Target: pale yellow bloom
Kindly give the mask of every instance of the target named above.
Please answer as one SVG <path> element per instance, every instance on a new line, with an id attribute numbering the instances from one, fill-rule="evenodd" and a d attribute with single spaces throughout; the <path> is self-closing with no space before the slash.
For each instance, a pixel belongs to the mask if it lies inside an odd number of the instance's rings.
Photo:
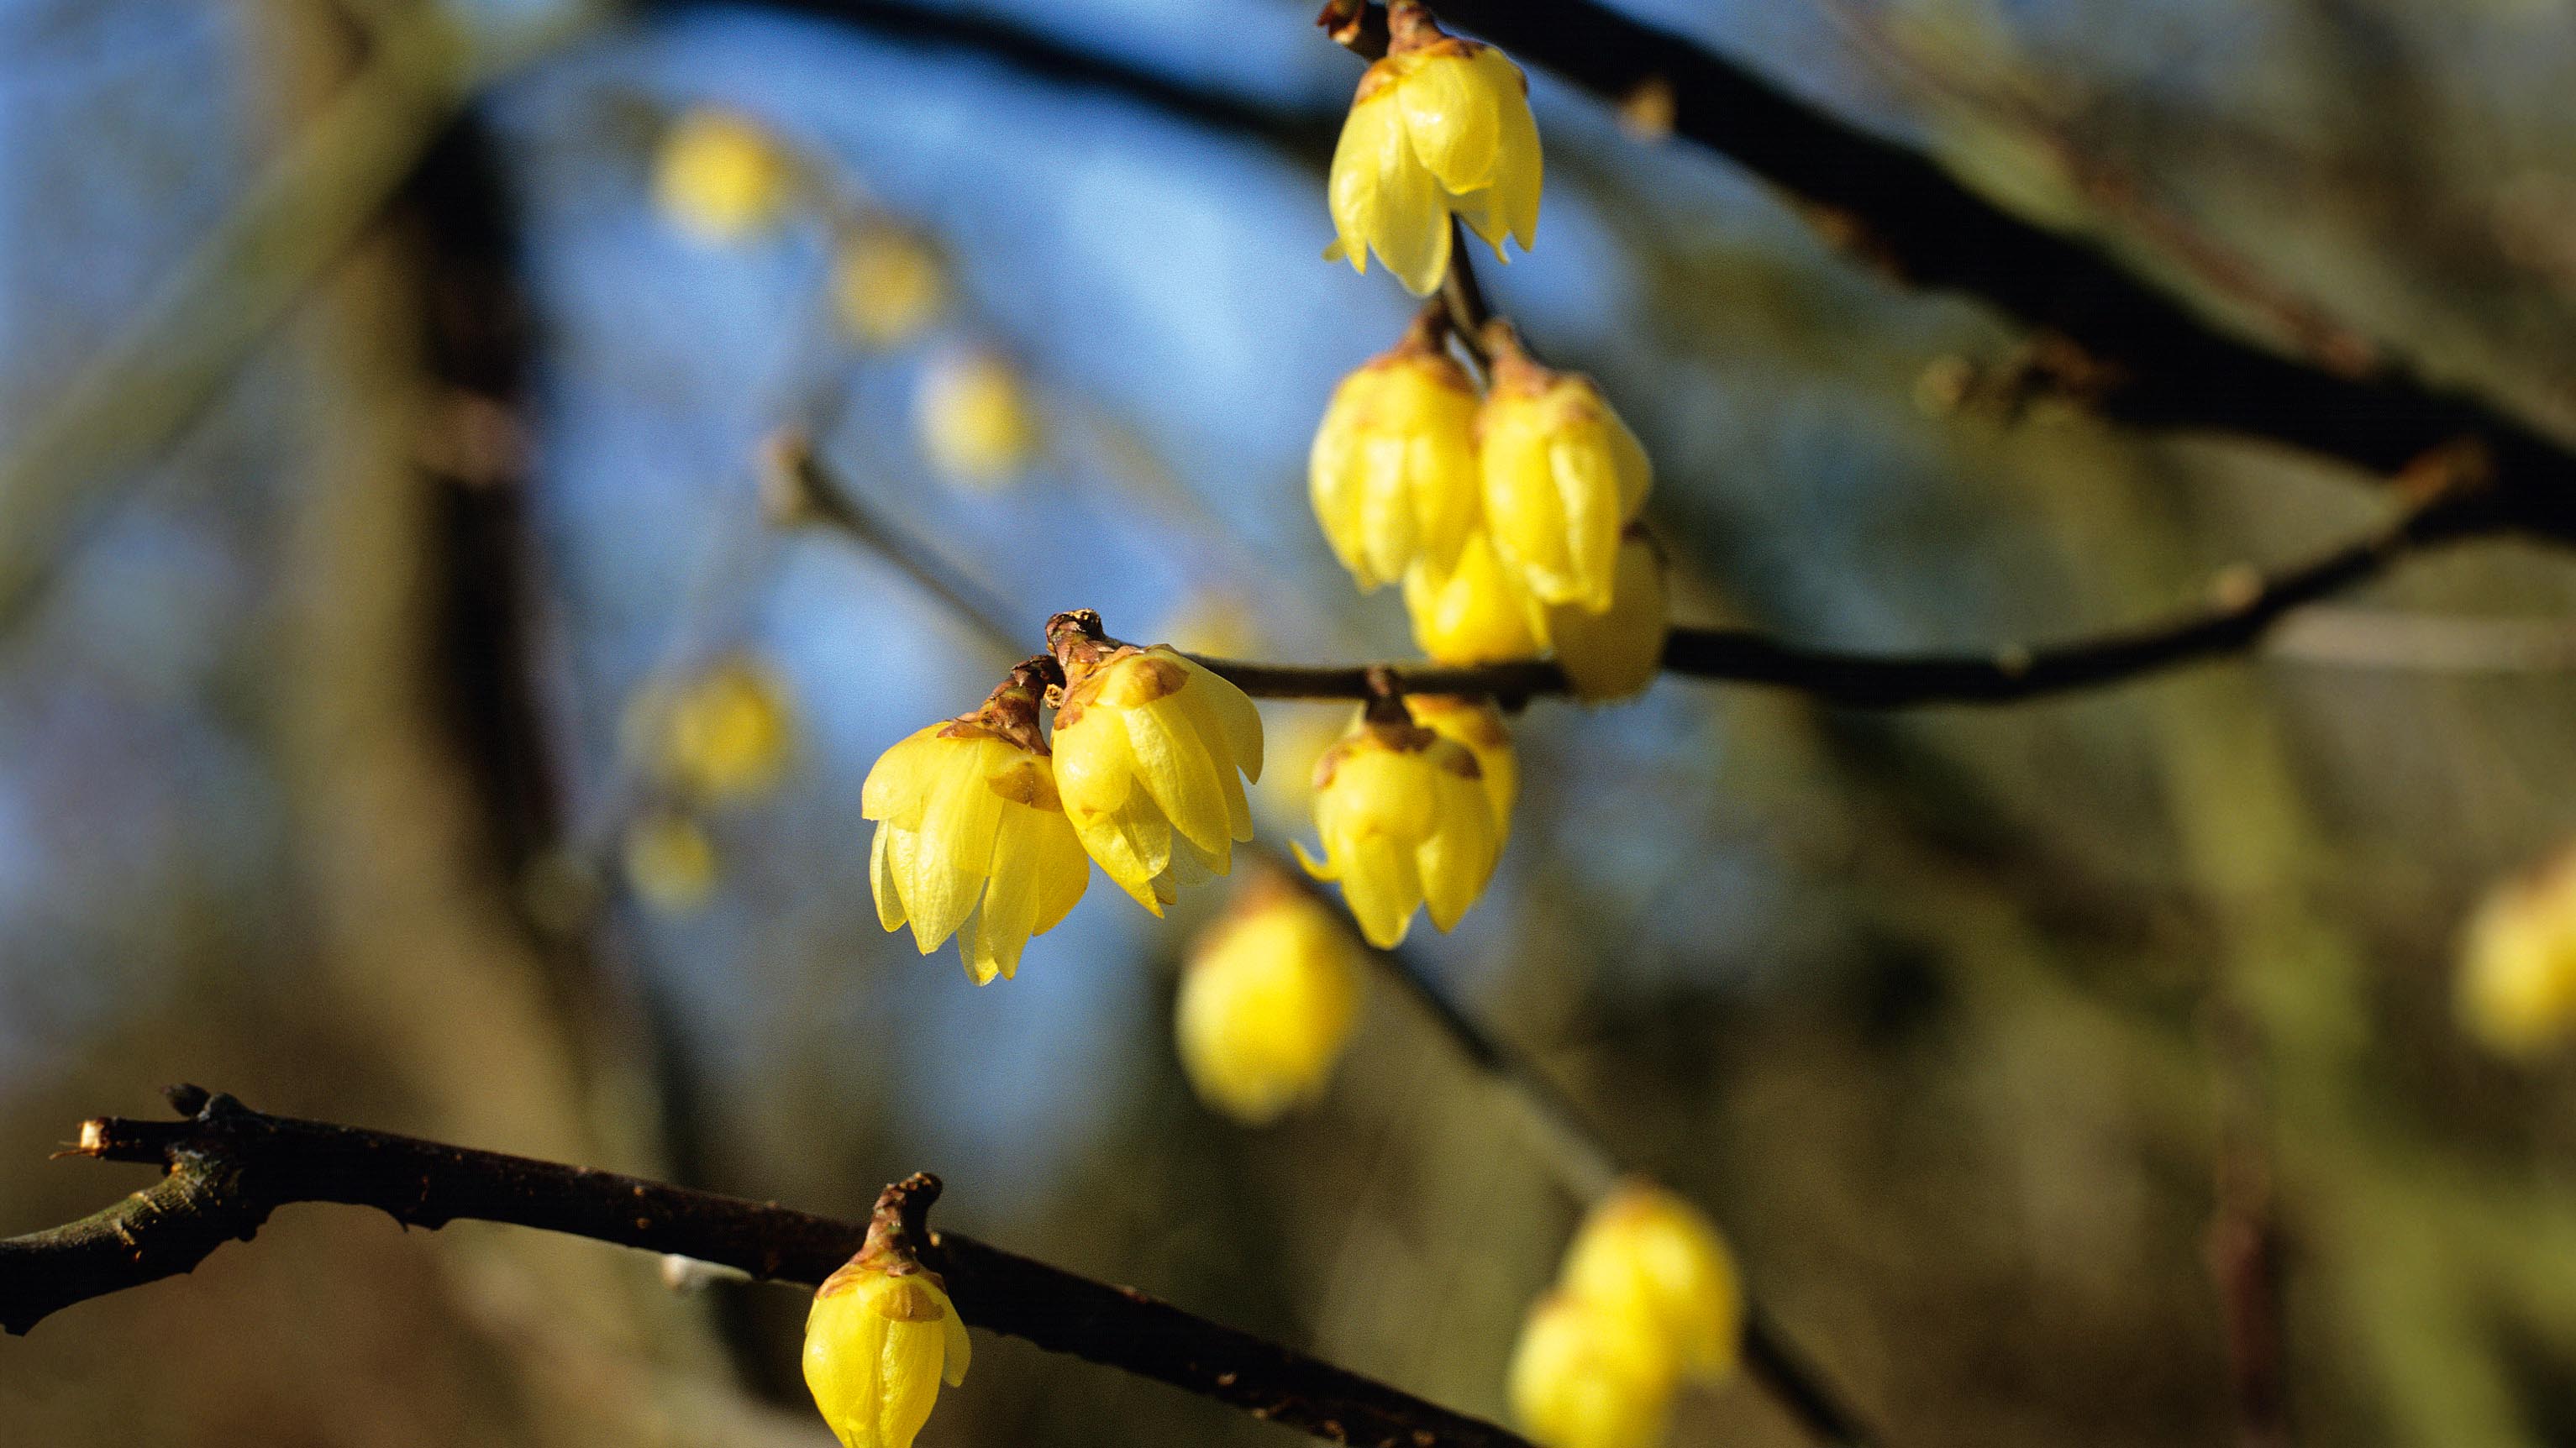
<path id="1" fill-rule="evenodd" d="M 1519 572 L 1533 597 L 1546 604 L 1576 603 L 1595 613 L 1609 609 L 1623 528 L 1637 516 L 1651 487 L 1651 464 L 1638 441 L 1587 377 L 1547 369 L 1526 357 L 1507 324 L 1494 323 L 1486 335 L 1494 359 L 1493 384 L 1479 416 L 1478 435 L 1486 524 L 1500 558 Z"/>
<path id="2" fill-rule="evenodd" d="M 766 664 L 747 655 L 734 654 L 669 690 L 652 692 L 639 700 L 633 725 L 640 731 L 650 770 L 657 779 L 694 799 L 717 801 L 755 796 L 774 786 L 794 752 L 793 712 L 784 680 Z"/>
<path id="3" fill-rule="evenodd" d="M 1517 757 L 1512 738 L 1499 710 L 1490 701 L 1442 696 L 1408 696 L 1405 701 L 1415 721 L 1468 748 L 1475 758 L 1495 814 L 1498 847 L 1507 840 L 1518 787 Z"/>
<path id="4" fill-rule="evenodd" d="M 790 157 L 762 127 L 736 113 L 704 106 L 679 115 L 665 135 L 656 158 L 654 190 L 658 208 L 687 234 L 709 244 L 725 244 L 772 225 L 784 211 L 794 191 L 795 167 Z"/>
<path id="5" fill-rule="evenodd" d="M 1337 144 L 1328 182 L 1328 203 L 1338 236 L 1325 255 L 1346 260 L 1363 273 L 1371 250 L 1413 293 L 1425 296 L 1439 286 L 1450 262 L 1452 213 L 1504 256 L 1506 235 L 1527 251 L 1534 241 L 1542 188 L 1542 152 L 1522 72 L 1497 49 L 1444 34 L 1415 0 L 1398 0 L 1390 9 L 1389 53 L 1364 73 Z"/>
<path id="6" fill-rule="evenodd" d="M 1317 430 L 1310 453 L 1310 495 L 1316 515 L 1337 557 L 1365 592 L 1399 579 L 1417 560 L 1441 572 L 1451 569 L 1482 508 L 1472 431 L 1478 402 L 1473 384 L 1444 347 L 1436 325 L 1419 321 L 1396 348 L 1367 362 L 1340 382 Z"/>
<path id="7" fill-rule="evenodd" d="M 624 842 L 624 862 L 629 882 L 639 898 L 651 907 L 669 913 L 685 913 L 702 907 L 712 895 L 719 868 L 715 849 L 703 826 L 693 817 L 676 811 L 655 810 L 639 815 L 627 825 Z"/>
<path id="8" fill-rule="evenodd" d="M 1416 643 L 1435 663 L 1468 665 L 1534 658 L 1544 651 L 1537 608 L 1516 573 L 1500 560 L 1487 534 L 1481 529 L 1471 533 L 1459 553 L 1455 567 L 1443 573 L 1419 561 L 1405 575 L 1404 596 Z"/>
<path id="9" fill-rule="evenodd" d="M 1255 885 L 1234 909 L 1199 935 L 1184 970 L 1174 1014 L 1180 1060 L 1195 1091 L 1205 1103 L 1246 1125 L 1262 1125 L 1320 1093 L 1350 1034 L 1363 981 L 1357 944 L 1330 910 L 1296 889 L 1268 880 Z"/>
<path id="10" fill-rule="evenodd" d="M 937 317 L 948 299 L 947 277 L 938 255 L 921 237 L 899 226 L 872 222 L 843 238 L 833 263 L 832 292 L 842 321 L 857 338 L 871 346 L 890 347 L 915 336 Z"/>
<path id="11" fill-rule="evenodd" d="M 1722 1379 L 1735 1365 L 1744 1317 L 1738 1270 L 1715 1224 L 1678 1195 L 1646 1181 L 1629 1181 L 1593 1208 L 1569 1249 L 1560 1279 L 1565 1290 L 1660 1337 L 1683 1372 L 1705 1383 Z"/>
<path id="12" fill-rule="evenodd" d="M 942 475 L 971 486 L 990 487 L 1007 482 L 1027 466 L 1039 446 L 1040 424 L 1025 380 L 1010 362 L 989 351 L 972 351 L 947 356 L 932 364 L 923 376 L 915 407 L 915 432 L 924 455 Z"/>
<path id="13" fill-rule="evenodd" d="M 1050 758 L 1036 731 L 1037 688 L 1022 669 L 978 713 L 927 727 L 893 746 L 875 763 L 863 786 L 862 815 L 879 824 L 871 849 L 870 880 L 882 927 L 890 931 L 909 923 L 917 946 L 925 956 L 955 933 L 962 962 L 978 984 L 1013 975 L 1029 938 L 1054 928 L 1080 898 L 1088 882 L 1088 862 L 1061 804 Z"/>
<path id="14" fill-rule="evenodd" d="M 2458 1011 L 2464 1027 L 2480 1043 L 2500 1055 L 2528 1057 L 2576 1038 L 2576 851 L 2569 851 L 2530 874 L 2495 887 L 2474 914 L 2464 934 L 2457 984 Z"/>
<path id="15" fill-rule="evenodd" d="M 967 1331 L 937 1276 L 914 1265 L 894 1273 L 856 1259 L 831 1275 L 818 1290 L 809 1314 L 803 1357 L 804 1376 L 819 1410 L 844 1448 L 910 1448 L 933 1408 L 940 1384 L 959 1385 L 968 1370 L 972 1350 Z"/>
<path id="16" fill-rule="evenodd" d="M 1631 525 L 1619 546 L 1608 609 L 1595 613 L 1576 602 L 1544 606 L 1543 630 L 1577 697 L 1590 703 L 1629 698 L 1644 691 L 1658 674 L 1669 629 L 1666 570 L 1661 551 L 1641 527 Z"/>
<path id="17" fill-rule="evenodd" d="M 1550 1448 L 1653 1448 L 1665 1438 L 1676 1383 L 1671 1354 L 1639 1321 L 1568 1291 L 1542 1296 L 1527 1316 L 1509 1367 L 1507 1389 L 1514 1417 L 1535 1441 Z"/>
<path id="18" fill-rule="evenodd" d="M 1363 720 L 1316 764 L 1315 821 L 1326 856 L 1320 864 L 1298 843 L 1297 857 L 1316 878 L 1341 881 L 1346 902 L 1369 943 L 1390 950 L 1406 938 L 1415 910 L 1427 902 L 1435 926 L 1450 930 L 1481 894 L 1500 854 L 1501 834 L 1479 763 L 1469 748 L 1420 724 Z"/>
<path id="19" fill-rule="evenodd" d="M 1258 711 L 1240 689 L 1165 645 L 1111 647 L 1098 635 L 1098 619 L 1086 611 L 1050 619 L 1049 636 L 1067 676 L 1054 731 L 1056 777 L 1066 811 L 1083 846 L 1112 879 L 1157 916 L 1184 885 L 1229 872 L 1233 842 L 1252 838 L 1251 810 L 1239 775 L 1258 780 L 1262 765 L 1262 730 Z"/>

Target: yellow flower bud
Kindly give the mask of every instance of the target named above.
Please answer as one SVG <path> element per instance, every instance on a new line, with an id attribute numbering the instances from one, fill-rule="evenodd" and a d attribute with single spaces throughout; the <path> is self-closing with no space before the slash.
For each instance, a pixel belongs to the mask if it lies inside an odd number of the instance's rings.
<path id="1" fill-rule="evenodd" d="M 685 813 L 655 809 L 633 819 L 625 830 L 624 859 L 628 879 L 638 898 L 655 909 L 676 915 L 701 908 L 712 895 L 719 871 L 714 847 L 701 823 Z"/>
<path id="2" fill-rule="evenodd" d="M 661 211 L 691 237 L 710 244 L 729 243 L 773 224 L 783 212 L 794 188 L 794 163 L 762 127 L 738 114 L 715 108 L 697 108 L 678 117 L 663 138 L 655 163 L 655 197 Z"/>
<path id="3" fill-rule="evenodd" d="M 1568 1250 L 1561 1278 L 1564 1289 L 1615 1316 L 1631 1319 L 1661 1338 L 1682 1371 L 1703 1382 L 1716 1382 L 1732 1370 L 1737 1357 L 1743 1313 L 1739 1279 L 1732 1256 L 1714 1225 L 1694 1207 L 1671 1192 L 1647 1182 L 1631 1180 L 1594 1207 Z"/>
<path id="4" fill-rule="evenodd" d="M 1470 665 L 1533 658 L 1544 652 L 1544 641 L 1538 631 L 1538 609 L 1515 573 L 1501 562 L 1487 534 L 1481 529 L 1470 534 L 1459 553 L 1455 568 L 1442 573 L 1419 561 L 1405 575 L 1404 596 L 1416 643 L 1430 659 L 1443 664 Z"/>
<path id="5" fill-rule="evenodd" d="M 1460 365 L 1445 352 L 1435 324 L 1418 322 L 1396 348 L 1369 361 L 1340 383 L 1325 413 L 1310 451 L 1310 492 L 1316 514 L 1336 555 L 1365 592 L 1395 581 L 1417 560 L 1445 573 L 1474 526 L 1481 504 L 1472 429 L 1478 403 L 1475 389 Z"/>
<path id="6" fill-rule="evenodd" d="M 1239 775 L 1258 780 L 1262 765 L 1262 728 L 1257 710 L 1240 689 L 1165 645 L 1109 647 L 1097 632 L 1097 617 L 1086 613 L 1057 615 L 1048 628 L 1068 678 L 1055 720 L 1056 779 L 1069 817 L 1083 847 L 1120 886 L 1157 916 L 1182 885 L 1229 873 L 1233 841 L 1252 838 L 1251 810 Z"/>
<path id="7" fill-rule="evenodd" d="M 1577 603 L 1595 613 L 1609 609 L 1622 529 L 1640 512 L 1651 484 L 1651 465 L 1641 445 L 1588 378 L 1545 368 L 1526 357 L 1506 324 L 1495 323 L 1486 334 L 1494 360 L 1493 383 L 1479 417 L 1478 429 L 1486 522 L 1499 557 L 1519 571 L 1529 591 L 1544 604 Z"/>
<path id="8" fill-rule="evenodd" d="M 1200 934 L 1184 970 L 1176 1006 L 1175 1029 L 1182 1066 L 1198 1096 L 1210 1106 L 1246 1125 L 1263 1125 L 1320 1093 L 1350 1034 L 1363 981 L 1357 945 L 1331 911 L 1300 891 L 1268 879 L 1253 887 L 1231 912 Z"/>
<path id="9" fill-rule="evenodd" d="M 1328 203 L 1338 237 L 1325 254 L 1364 272 L 1371 249 L 1412 293 L 1426 295 L 1438 287 L 1449 265 L 1453 213 L 1504 256 L 1506 235 L 1527 251 L 1534 241 L 1541 195 L 1543 166 L 1539 137 L 1527 100 L 1527 80 L 1513 63 L 1492 47 L 1445 35 L 1415 0 L 1396 0 L 1390 11 L 1389 53 L 1364 73 L 1337 145 L 1328 180 Z"/>
<path id="10" fill-rule="evenodd" d="M 1659 673 L 1669 627 L 1666 570 L 1661 551 L 1641 527 L 1631 525 L 1620 543 L 1608 609 L 1595 613 L 1577 603 L 1548 605 L 1543 609 L 1544 630 L 1577 698 L 1590 702 L 1606 702 L 1630 697 L 1644 691 Z"/>
<path id="11" fill-rule="evenodd" d="M 941 1381 L 953 1387 L 963 1382 L 972 1355 L 968 1334 L 937 1275 L 910 1264 L 894 1272 L 859 1258 L 833 1273 L 819 1288 L 809 1313 L 803 1357 L 804 1375 L 818 1409 L 844 1448 L 910 1448 L 933 1408 Z"/>
<path id="12" fill-rule="evenodd" d="M 1499 710 L 1490 701 L 1442 696 L 1408 696 L 1405 702 L 1415 721 L 1468 748 L 1476 759 L 1495 816 L 1498 848 L 1508 839 L 1512 809 L 1516 801 L 1518 781 L 1517 760 L 1512 738 Z"/>
<path id="13" fill-rule="evenodd" d="M 1040 426 L 1027 387 L 1017 369 L 996 354 L 979 350 L 945 357 L 932 365 L 924 375 L 915 408 L 915 431 L 924 455 L 941 474 L 969 486 L 991 487 L 1008 481 L 1026 467 L 1038 448 Z"/>
<path id="14" fill-rule="evenodd" d="M 1469 748 L 1416 723 L 1362 721 L 1317 763 L 1315 817 L 1326 860 L 1320 864 L 1298 843 L 1296 855 L 1316 878 L 1341 881 L 1346 902 L 1369 943 L 1390 950 L 1406 938 L 1414 911 L 1427 902 L 1436 928 L 1450 930 L 1480 895 L 1501 851 L 1501 834 L 1479 763 Z"/>
<path id="15" fill-rule="evenodd" d="M 1675 1384 L 1670 1353 L 1641 1322 L 1567 1291 L 1541 1297 L 1526 1319 L 1508 1370 L 1508 1395 L 1514 1416 L 1534 1440 L 1551 1448 L 1652 1448 L 1665 1438 Z"/>
<path id="16" fill-rule="evenodd" d="M 755 658 L 737 653 L 666 693 L 647 695 L 638 706 L 649 766 L 656 778 L 695 799 L 715 801 L 752 796 L 770 789 L 782 774 L 795 746 L 792 713 L 784 680 Z"/>
<path id="17" fill-rule="evenodd" d="M 964 967 L 978 984 L 1013 975 L 1029 938 L 1054 928 L 1082 896 L 1088 881 L 1088 862 L 1063 809 L 1046 746 L 1037 733 L 1038 686 L 1025 665 L 978 712 L 916 732 L 881 755 L 863 784 L 862 815 L 879 824 L 871 848 L 870 881 L 882 928 L 892 931 L 909 923 L 918 949 L 926 956 L 955 933 Z"/>
<path id="18" fill-rule="evenodd" d="M 2473 1038 L 2500 1056 L 2528 1057 L 2576 1038 L 2576 851 L 2569 851 L 2530 874 L 2498 885 L 2475 912 L 2465 933 L 2457 984 L 2458 1009 L 2463 1025 Z"/>
<path id="19" fill-rule="evenodd" d="M 911 338 L 937 317 L 947 301 L 947 279 L 939 257 L 921 237 L 896 225 L 868 224 L 843 240 L 833 263 L 832 290 L 842 320 L 856 338 L 872 346 L 889 347 Z"/>

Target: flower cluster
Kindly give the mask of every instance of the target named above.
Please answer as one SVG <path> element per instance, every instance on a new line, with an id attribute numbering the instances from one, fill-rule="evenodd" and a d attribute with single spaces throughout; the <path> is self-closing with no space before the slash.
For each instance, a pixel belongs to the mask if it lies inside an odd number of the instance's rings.
<path id="1" fill-rule="evenodd" d="M 869 874 L 882 925 L 890 931 L 909 924 L 924 955 L 955 934 L 968 971 L 980 983 L 1012 975 L 1029 938 L 1055 927 L 1085 891 L 1091 861 L 1158 916 L 1180 886 L 1229 872 L 1232 843 L 1252 837 L 1242 778 L 1260 775 L 1262 736 L 1258 713 L 1241 690 L 1165 645 L 1142 648 L 1105 639 L 1096 614 L 1057 614 L 1047 630 L 1055 653 L 1021 664 L 977 711 L 917 731 L 881 755 L 863 786 L 863 816 L 877 823 Z M 1040 709 L 1055 704 L 1052 736 L 1042 728 Z"/>
<path id="2" fill-rule="evenodd" d="M 786 682 L 764 661 L 737 651 L 685 678 L 645 689 L 630 704 L 623 722 L 624 748 L 637 767 L 646 797 L 626 825 L 623 851 L 627 877 L 640 898 L 658 908 L 674 912 L 696 909 L 713 894 L 720 861 L 705 818 L 719 808 L 758 798 L 775 787 L 796 755 L 794 711 Z"/>
<path id="3" fill-rule="evenodd" d="M 1716 1383 L 1732 1371 L 1737 1358 L 1744 1310 L 1732 1256 L 1711 1222 L 1679 1197 L 1649 1182 L 1625 1183 L 1593 1208 L 1567 1252 L 1557 1286 L 1533 1307 L 1512 1360 L 1508 1386 L 1514 1412 L 1535 1438 L 1553 1448 L 1649 1448 L 1662 1440 L 1673 1396 L 1682 1382 Z"/>

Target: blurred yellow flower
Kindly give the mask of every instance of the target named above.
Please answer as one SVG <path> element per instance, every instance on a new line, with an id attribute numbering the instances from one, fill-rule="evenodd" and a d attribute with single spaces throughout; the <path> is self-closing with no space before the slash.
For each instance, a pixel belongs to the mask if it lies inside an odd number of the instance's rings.
<path id="1" fill-rule="evenodd" d="M 1661 551 L 1640 526 L 1631 525 L 1621 540 L 1607 609 L 1596 613 L 1575 602 L 1550 605 L 1543 608 L 1543 630 L 1577 698 L 1589 702 L 1606 702 L 1631 697 L 1645 690 L 1661 670 L 1662 656 L 1669 629 L 1666 570 Z"/>
<path id="2" fill-rule="evenodd" d="M 751 656 L 737 652 L 671 689 L 652 691 L 638 700 L 634 726 L 640 729 L 650 771 L 657 780 L 692 799 L 714 802 L 751 797 L 776 785 L 794 751 L 793 711 L 785 682 L 771 667 Z"/>
<path id="3" fill-rule="evenodd" d="M 893 746 L 873 766 L 863 786 L 862 815 L 878 824 L 871 851 L 870 880 L 882 927 L 891 931 L 910 923 L 917 948 L 926 955 L 955 933 L 964 966 L 978 985 L 1013 974 L 1029 939 L 1058 925 L 1088 886 L 1088 861 L 1062 808 L 1046 744 L 1038 737 L 1037 708 L 1041 686 L 1025 665 L 976 712 L 924 728 Z"/>
<path id="4" fill-rule="evenodd" d="M 931 1413 L 941 1383 L 960 1385 L 969 1367 L 971 1347 L 967 1331 L 937 1276 L 910 1263 L 892 1272 L 862 1256 L 833 1273 L 819 1288 L 809 1313 L 803 1356 L 805 1380 L 820 1412 L 844 1448 L 909 1448 Z"/>
<path id="5" fill-rule="evenodd" d="M 1526 1318 L 1508 1370 L 1507 1390 L 1514 1417 L 1535 1441 L 1550 1448 L 1652 1448 L 1664 1439 L 1676 1385 L 1671 1352 L 1639 1321 L 1573 1293 L 1560 1291 L 1541 1297 Z"/>
<path id="6" fill-rule="evenodd" d="M 924 373 L 915 404 L 915 433 L 924 455 L 940 474 L 969 486 L 992 487 L 1009 481 L 1028 465 L 1039 447 L 1040 424 L 1026 383 L 1015 366 L 993 352 L 978 350 L 952 354 L 935 361 Z"/>
<path id="7" fill-rule="evenodd" d="M 2528 1057 L 2576 1038 L 2576 850 L 2569 850 L 2532 873 L 2499 884 L 2474 913 L 2465 932 L 2457 981 L 2457 1003 L 2462 1024 L 2475 1040 L 2500 1056 Z"/>
<path id="8" fill-rule="evenodd" d="M 1469 748 L 1418 723 L 1362 720 L 1316 766 L 1315 822 L 1326 856 L 1320 864 L 1297 843 L 1296 855 L 1316 878 L 1341 881 L 1346 902 L 1369 943 L 1390 950 L 1406 938 L 1415 910 L 1427 902 L 1434 923 L 1442 932 L 1452 928 L 1483 891 L 1501 850 L 1501 834 L 1480 765 Z"/>
<path id="9" fill-rule="evenodd" d="M 796 184 L 794 162 L 764 128 L 735 112 L 703 106 L 680 114 L 665 134 L 656 157 L 654 191 L 659 210 L 687 234 L 709 244 L 726 244 L 773 225 L 786 208 Z"/>
<path id="10" fill-rule="evenodd" d="M 841 318 L 852 334 L 870 346 L 889 347 L 910 339 L 930 324 L 947 304 L 947 275 L 938 255 L 923 238 L 900 226 L 874 222 L 862 225 L 842 239 L 833 263 L 831 290 Z"/>
<path id="11" fill-rule="evenodd" d="M 1262 1125 L 1320 1093 L 1351 1032 L 1363 979 L 1357 945 L 1331 911 L 1297 889 L 1268 878 L 1253 885 L 1228 914 L 1200 933 L 1184 969 L 1174 1014 L 1180 1060 L 1194 1089 L 1204 1103 L 1246 1125 Z"/>
<path id="12" fill-rule="evenodd" d="M 703 826 L 689 814 L 658 809 L 639 814 L 626 826 L 623 852 L 627 877 L 638 898 L 652 908 L 668 913 L 686 913 L 702 907 L 712 895 L 719 871 L 715 849 Z"/>
<path id="13" fill-rule="evenodd" d="M 1730 1252 L 1714 1224 L 1688 1202 L 1651 1182 L 1631 1180 L 1594 1206 L 1569 1249 L 1560 1278 L 1565 1291 L 1660 1338 L 1681 1370 L 1701 1382 L 1714 1382 L 1729 1374 L 1737 1360 L 1743 1316 L 1739 1277 Z"/>
<path id="14" fill-rule="evenodd" d="M 1047 634 L 1067 677 L 1053 730 L 1057 786 L 1081 845 L 1121 887 L 1157 916 L 1182 886 L 1229 872 L 1233 842 L 1252 838 L 1251 813 L 1240 776 L 1258 780 L 1262 766 L 1262 725 L 1256 708 L 1240 689 L 1165 645 L 1112 647 L 1100 636 L 1097 616 L 1085 611 L 1051 618 Z"/>
<path id="15" fill-rule="evenodd" d="M 1493 359 L 1493 384 L 1479 417 L 1478 435 L 1487 525 L 1500 558 L 1518 571 L 1531 594 L 1544 604 L 1577 603 L 1596 614 L 1609 608 L 1623 528 L 1640 512 L 1651 485 L 1651 465 L 1642 447 L 1587 377 L 1553 371 L 1529 359 L 1506 323 L 1493 323 L 1486 332 Z"/>
<path id="16" fill-rule="evenodd" d="M 1328 204 L 1338 235 L 1325 256 L 1346 260 L 1363 273 L 1372 250 L 1412 293 L 1425 296 L 1439 286 L 1450 262 L 1452 213 L 1504 255 L 1506 235 L 1527 251 L 1534 241 L 1542 190 L 1543 160 L 1522 71 L 1497 49 L 1444 34 L 1418 0 L 1396 0 L 1389 8 L 1389 52 L 1364 73 L 1338 141 L 1328 180 Z"/>
<path id="17" fill-rule="evenodd" d="M 1334 552 L 1365 593 L 1396 580 L 1418 560 L 1439 571 L 1449 570 L 1475 524 L 1482 502 L 1472 433 L 1478 398 L 1472 382 L 1445 348 L 1437 322 L 1420 318 L 1396 348 L 1365 363 L 1338 384 L 1310 450 L 1310 495 L 1316 515 Z"/>
<path id="18" fill-rule="evenodd" d="M 1537 630 L 1538 610 L 1515 572 L 1502 563 L 1488 535 L 1480 528 L 1469 535 L 1458 555 L 1455 567 L 1443 573 L 1419 561 L 1405 574 L 1404 597 L 1417 646 L 1436 663 L 1468 665 L 1534 658 L 1544 652 L 1544 642 Z"/>

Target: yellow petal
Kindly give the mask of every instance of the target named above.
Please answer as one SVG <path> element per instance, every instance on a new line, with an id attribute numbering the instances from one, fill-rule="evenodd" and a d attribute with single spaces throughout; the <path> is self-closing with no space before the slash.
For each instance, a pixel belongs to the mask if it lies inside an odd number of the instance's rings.
<path id="1" fill-rule="evenodd" d="M 1120 711 L 1142 783 L 1175 830 L 1204 851 L 1227 849 L 1231 836 L 1227 797 L 1218 778 L 1219 763 L 1212 757 L 1179 693 L 1154 703 Z"/>
<path id="2" fill-rule="evenodd" d="M 878 823 L 872 842 L 870 856 L 870 884 L 882 929 L 891 932 L 905 924 L 907 917 L 900 892 L 888 857 L 889 835 L 895 832 L 892 825 Z"/>
<path id="3" fill-rule="evenodd" d="M 1442 186 L 1455 194 L 1484 188 L 1492 178 L 1500 133 L 1497 97 L 1490 89 L 1490 79 L 1463 52 L 1426 57 L 1399 81 L 1395 89 L 1413 151 Z"/>

